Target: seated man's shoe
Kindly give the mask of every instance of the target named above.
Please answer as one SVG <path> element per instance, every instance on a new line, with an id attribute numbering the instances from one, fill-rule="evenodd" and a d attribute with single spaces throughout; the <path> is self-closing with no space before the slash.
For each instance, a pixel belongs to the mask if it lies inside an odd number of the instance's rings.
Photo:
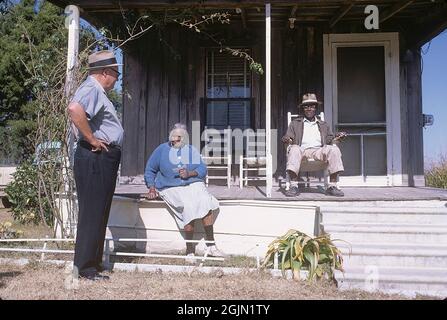
<path id="1" fill-rule="evenodd" d="M 299 195 L 300 194 L 299 191 L 298 187 L 294 186 L 291 186 L 289 190 L 285 190 L 284 193 L 286 196 L 287 197 L 295 197 Z"/>
<path id="2" fill-rule="evenodd" d="M 185 263 L 191 265 L 192 265 L 196 264 L 197 260 L 193 257 L 195 257 L 195 254 L 193 253 L 189 253 L 185 259 Z"/>
<path id="3" fill-rule="evenodd" d="M 216 247 L 216 245 L 211 245 L 213 246 L 208 246 L 205 251 L 205 255 L 211 257 L 222 257 L 222 258 L 226 256 L 223 252 Z"/>
<path id="4" fill-rule="evenodd" d="M 325 194 L 327 195 L 339 197 L 343 197 L 344 195 L 343 191 L 341 190 L 335 186 L 329 186 L 326 191 Z"/>
<path id="5" fill-rule="evenodd" d="M 92 281 L 110 280 L 110 277 L 106 275 L 102 275 L 98 273 L 94 273 L 96 274 L 79 275 L 80 279 L 84 279 Z"/>

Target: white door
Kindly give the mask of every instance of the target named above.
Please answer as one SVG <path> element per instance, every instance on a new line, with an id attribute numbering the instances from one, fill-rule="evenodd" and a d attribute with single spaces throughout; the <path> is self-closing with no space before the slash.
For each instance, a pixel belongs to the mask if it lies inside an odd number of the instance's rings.
<path id="1" fill-rule="evenodd" d="M 402 184 L 401 169 L 399 70 L 398 35 L 394 33 L 336 34 L 324 35 L 324 51 L 325 91 L 324 108 L 327 119 L 334 131 L 346 131 L 348 136 L 339 146 L 342 152 L 345 171 L 340 177 L 340 184 L 347 186 L 389 186 Z"/>

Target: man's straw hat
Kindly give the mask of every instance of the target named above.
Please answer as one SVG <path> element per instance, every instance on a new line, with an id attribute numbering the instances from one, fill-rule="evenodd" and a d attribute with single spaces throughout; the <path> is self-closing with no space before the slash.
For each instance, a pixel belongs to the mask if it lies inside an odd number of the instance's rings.
<path id="1" fill-rule="evenodd" d="M 301 107 L 301 106 L 310 105 L 319 105 L 323 104 L 321 102 L 317 100 L 316 95 L 313 93 L 306 93 L 308 94 L 304 94 L 302 98 L 302 103 L 298 105 Z"/>
<path id="2" fill-rule="evenodd" d="M 122 66 L 122 64 L 118 64 L 115 56 L 113 52 L 109 50 L 103 50 L 90 54 L 88 60 L 88 69 L 91 70 L 100 69 L 110 67 L 118 66 Z"/>

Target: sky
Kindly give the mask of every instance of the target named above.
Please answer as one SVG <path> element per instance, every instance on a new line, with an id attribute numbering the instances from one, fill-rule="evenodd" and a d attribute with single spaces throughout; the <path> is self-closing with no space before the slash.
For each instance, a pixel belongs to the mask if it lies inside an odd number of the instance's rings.
<path id="1" fill-rule="evenodd" d="M 441 154 L 447 156 L 447 63 L 447 29 L 430 42 L 423 46 L 422 65 L 422 86 L 423 114 L 432 114 L 434 117 L 434 124 L 423 129 L 424 143 L 424 157 L 426 165 L 433 161 L 439 160 Z"/>

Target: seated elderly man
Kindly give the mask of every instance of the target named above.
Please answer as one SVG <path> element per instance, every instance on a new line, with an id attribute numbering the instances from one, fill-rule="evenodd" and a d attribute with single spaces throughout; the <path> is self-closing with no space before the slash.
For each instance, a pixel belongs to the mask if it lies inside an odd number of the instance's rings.
<path id="1" fill-rule="evenodd" d="M 330 181 L 329 186 L 326 191 L 326 195 L 337 196 L 344 196 L 337 183 L 339 173 L 344 171 L 340 149 L 332 144 L 340 141 L 347 133 L 341 132 L 334 137 L 328 124 L 317 117 L 316 114 L 317 105 L 321 105 L 321 102 L 317 101 L 316 95 L 312 93 L 308 93 L 303 96 L 302 103 L 297 106 L 302 110 L 304 115 L 297 118 L 290 123 L 286 134 L 282 138 L 282 142 L 287 145 L 287 157 L 286 178 L 289 183 L 291 178 L 296 178 L 300 170 L 300 165 L 303 158 L 311 159 L 328 162 L 328 169 L 330 176 Z M 292 187 L 286 192 L 286 196 L 299 196 L 298 187 Z"/>

